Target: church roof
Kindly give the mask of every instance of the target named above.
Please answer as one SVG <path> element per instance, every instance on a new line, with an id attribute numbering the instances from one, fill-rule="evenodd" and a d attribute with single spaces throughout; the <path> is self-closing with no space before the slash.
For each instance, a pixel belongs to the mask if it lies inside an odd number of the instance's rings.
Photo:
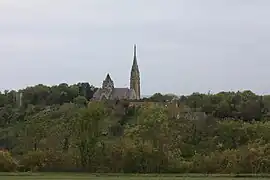
<path id="1" fill-rule="evenodd" d="M 125 88 L 114 88 L 111 93 L 109 99 L 113 100 L 118 99 L 130 99 L 134 93 L 134 90 L 133 89 Z M 102 99 L 103 91 L 101 87 L 100 89 L 99 89 L 95 92 L 93 96 L 93 100 L 100 100 Z"/>
<path id="2" fill-rule="evenodd" d="M 132 90 L 128 88 L 114 88 L 112 94 L 112 99 L 129 99 L 129 98 L 132 94 Z"/>

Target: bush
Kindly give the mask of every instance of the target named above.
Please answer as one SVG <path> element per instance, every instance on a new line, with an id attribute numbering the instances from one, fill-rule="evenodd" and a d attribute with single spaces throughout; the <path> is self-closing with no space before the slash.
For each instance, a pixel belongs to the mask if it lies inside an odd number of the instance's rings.
<path id="1" fill-rule="evenodd" d="M 133 173 L 137 172 L 142 173 L 151 173 L 156 172 L 160 173 L 166 171 L 167 171 L 168 163 L 168 159 L 166 155 L 160 150 L 155 148 L 154 149 L 152 144 L 151 143 L 147 143 L 133 144 L 134 143 L 129 144 L 125 142 L 121 150 L 121 158 L 116 158 L 121 160 L 120 164 L 121 164 L 123 172 L 129 173 Z M 118 160 L 114 160 L 115 163 Z"/>
<path id="2" fill-rule="evenodd" d="M 23 171 L 73 171 L 77 170 L 76 163 L 77 165 L 76 160 L 72 154 L 58 152 L 48 151 L 31 151 L 24 155 L 23 155 L 20 161 L 21 169 Z"/>
<path id="3" fill-rule="evenodd" d="M 46 153 L 46 157 L 45 166 L 40 170 L 45 171 L 75 171 L 79 170 L 77 164 L 78 166 L 78 158 L 76 158 L 75 154 L 73 154 L 66 152 L 67 153 L 59 152 L 49 151 L 47 152 Z"/>
<path id="4" fill-rule="evenodd" d="M 174 159 L 170 161 L 168 166 L 167 173 L 190 173 L 190 170 L 191 172 L 193 166 L 193 162 L 183 159 Z"/>
<path id="5" fill-rule="evenodd" d="M 46 162 L 46 153 L 42 151 L 29 151 L 29 152 L 22 156 L 21 160 L 20 161 L 21 170 L 26 171 L 35 171 L 39 170 L 43 167 L 45 166 Z"/>
<path id="6" fill-rule="evenodd" d="M 0 150 L 0 171 L 3 172 L 11 172 L 16 170 L 18 166 L 17 162 L 13 159 L 11 155 L 8 151 L 4 151 Z"/>
<path id="7" fill-rule="evenodd" d="M 270 173 L 270 144 L 265 144 L 261 145 L 255 143 L 248 146 L 244 146 L 236 150 L 233 149 L 220 152 L 218 151 L 211 153 L 207 155 L 196 154 L 192 159 L 192 164 L 191 172 L 196 173 L 223 173 L 227 174 L 230 173 L 234 174 L 245 173 L 255 173 L 253 174 L 262 173 Z"/>

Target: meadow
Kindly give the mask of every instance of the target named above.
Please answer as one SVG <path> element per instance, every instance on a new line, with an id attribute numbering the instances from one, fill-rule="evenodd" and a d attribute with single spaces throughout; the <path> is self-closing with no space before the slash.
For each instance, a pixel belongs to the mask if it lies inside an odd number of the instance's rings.
<path id="1" fill-rule="evenodd" d="M 111 175 L 105 174 L 100 175 L 96 174 L 87 174 L 65 173 L 50 173 L 28 174 L 23 174 L 9 173 L 7 174 L 0 174 L 0 179 L 3 180 L 194 180 L 204 180 L 208 179 L 213 180 L 229 180 L 260 179 L 268 179 L 268 178 L 264 176 L 264 178 L 259 176 L 254 177 L 250 176 L 237 177 L 228 175 L 216 175 L 212 176 L 200 175 L 142 175 L 144 174 L 136 175 L 123 174 L 119 175 L 115 174 Z"/>

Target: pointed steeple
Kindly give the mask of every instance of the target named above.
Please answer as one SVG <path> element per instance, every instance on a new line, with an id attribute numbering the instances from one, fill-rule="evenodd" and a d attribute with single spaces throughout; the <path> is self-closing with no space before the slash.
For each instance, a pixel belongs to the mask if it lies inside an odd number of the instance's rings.
<path id="1" fill-rule="evenodd" d="M 136 50 L 136 44 L 134 44 L 134 56 L 135 58 L 137 53 Z"/>
<path id="2" fill-rule="evenodd" d="M 136 44 L 134 44 L 134 52 L 133 59 L 132 70 L 136 70 L 139 71 L 138 67 L 137 58 L 137 51 Z"/>
<path id="3" fill-rule="evenodd" d="M 104 79 L 102 87 L 105 88 L 109 88 L 107 87 L 111 88 L 114 88 L 114 84 L 113 81 L 110 76 L 109 73 L 106 75 L 105 81 Z"/>
<path id="4" fill-rule="evenodd" d="M 111 77 L 110 76 L 108 72 L 105 79 L 105 81 L 112 81 Z"/>
<path id="5" fill-rule="evenodd" d="M 136 95 L 135 99 L 140 99 L 140 74 L 138 65 L 137 60 L 137 52 L 136 45 L 134 45 L 134 49 L 133 62 L 131 70 L 130 81 L 130 89 L 133 89 L 134 90 Z"/>

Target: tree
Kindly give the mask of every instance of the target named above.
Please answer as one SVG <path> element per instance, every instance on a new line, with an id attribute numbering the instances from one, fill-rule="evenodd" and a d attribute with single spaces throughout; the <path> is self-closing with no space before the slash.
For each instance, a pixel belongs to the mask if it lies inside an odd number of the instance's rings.
<path id="1" fill-rule="evenodd" d="M 85 107 L 87 104 L 87 99 L 83 96 L 79 96 L 75 98 L 74 98 L 73 102 L 78 105 L 82 107 Z"/>
<path id="2" fill-rule="evenodd" d="M 96 147 L 98 146 L 100 142 L 99 139 L 102 135 L 102 121 L 106 116 L 106 112 L 104 106 L 104 104 L 97 102 L 92 102 L 89 107 L 81 109 L 79 112 L 78 117 L 76 124 L 76 129 L 75 129 L 78 139 L 77 147 L 78 147 L 80 153 L 81 163 L 84 168 L 91 168 L 96 151 Z"/>

